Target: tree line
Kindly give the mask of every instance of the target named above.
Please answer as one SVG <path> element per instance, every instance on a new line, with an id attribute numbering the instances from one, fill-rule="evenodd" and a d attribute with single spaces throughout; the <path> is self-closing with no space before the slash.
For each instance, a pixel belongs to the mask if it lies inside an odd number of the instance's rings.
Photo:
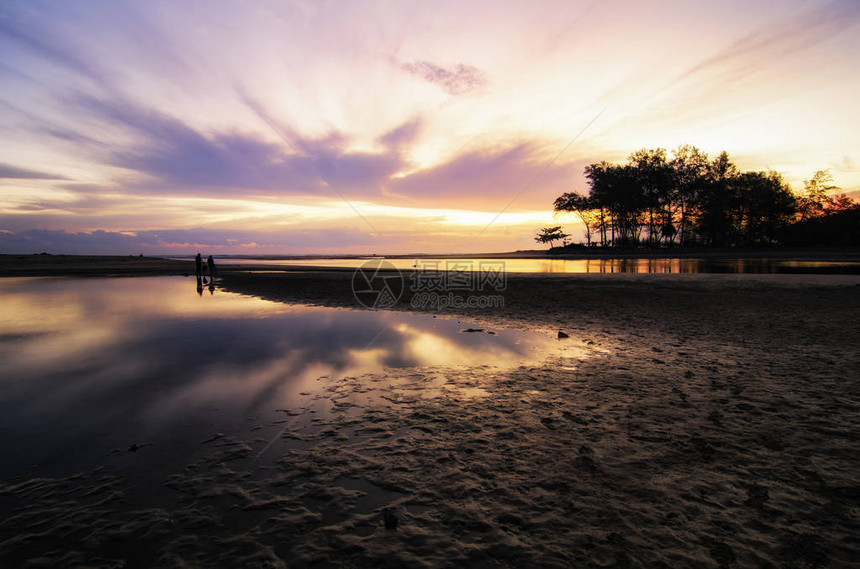
<path id="1" fill-rule="evenodd" d="M 584 172 L 588 187 L 588 193 L 566 192 L 554 201 L 555 213 L 572 212 L 584 223 L 587 244 L 608 247 L 722 247 L 788 244 L 800 238 L 816 239 L 831 226 L 855 225 L 860 215 L 860 204 L 843 194 L 833 195 L 837 189 L 828 170 L 819 171 L 804 183 L 804 191 L 796 195 L 778 172 L 772 171 L 740 171 L 724 150 L 714 160 L 694 146 L 684 145 L 673 151 L 670 158 L 665 149 L 642 149 L 631 154 L 626 164 L 615 164 L 604 161 L 587 166 Z M 549 243 L 569 237 L 557 226 L 542 229 L 536 240 Z"/>

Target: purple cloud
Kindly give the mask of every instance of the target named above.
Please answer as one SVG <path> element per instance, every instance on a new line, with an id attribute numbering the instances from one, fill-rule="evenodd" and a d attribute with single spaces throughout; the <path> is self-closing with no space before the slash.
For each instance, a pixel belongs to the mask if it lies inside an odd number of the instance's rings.
<path id="1" fill-rule="evenodd" d="M 0 163 L 0 179 L 6 178 L 9 179 L 38 179 L 61 180 L 65 180 L 69 179 L 62 176 L 49 173 L 30 170 Z"/>
<path id="2" fill-rule="evenodd" d="M 55 65 L 68 69 L 101 85 L 105 84 L 103 78 L 104 74 L 84 58 L 77 56 L 67 44 L 59 45 L 48 40 L 53 35 L 42 30 L 25 31 L 25 25 L 11 18 L 0 18 L 0 45 L 6 50 L 16 52 L 15 47 L 22 48 L 26 52 L 33 53 Z"/>
<path id="3" fill-rule="evenodd" d="M 267 194 L 277 196 L 304 195 L 344 196 L 347 200 L 364 199 L 392 205 L 453 208 L 495 209 L 505 204 L 540 171 L 549 159 L 541 145 L 525 142 L 502 148 L 476 150 L 459 154 L 446 162 L 401 178 L 392 176 L 411 167 L 408 150 L 420 134 L 424 121 L 415 117 L 379 137 L 386 151 L 379 153 L 348 151 L 349 137 L 336 131 L 319 138 L 304 137 L 285 125 L 278 125 L 250 99 L 245 102 L 285 140 L 275 142 L 252 133 L 231 131 L 201 132 L 180 119 L 114 96 L 100 97 L 79 95 L 65 99 L 70 112 L 83 113 L 112 129 L 126 132 L 134 142 L 116 145 L 86 134 L 52 128 L 50 134 L 67 142 L 74 141 L 77 148 L 102 164 L 121 167 L 144 175 L 144 181 L 118 184 L 113 192 L 157 194 L 243 197 Z M 574 166 L 557 164 L 543 174 L 516 205 L 542 207 L 580 178 L 583 161 Z M 55 209 L 73 210 L 80 215 L 100 189 L 69 184 L 63 186 L 77 193 L 85 201 L 54 204 Z M 33 203 L 31 211 L 52 209 L 49 204 Z"/>
<path id="4" fill-rule="evenodd" d="M 392 193 L 427 207 L 489 209 L 500 209 L 524 188 L 538 174 L 551 158 L 535 144 L 522 143 L 512 147 L 490 150 L 478 150 L 460 154 L 450 161 L 393 181 L 389 186 Z M 516 205 L 530 209 L 550 208 L 553 199 L 582 179 L 582 169 L 591 161 L 583 158 L 574 162 L 554 164 L 541 174 L 521 197 L 517 200 Z"/>
<path id="5" fill-rule="evenodd" d="M 105 123 L 129 131 L 138 142 L 119 147 L 104 144 L 86 135 L 53 129 L 50 134 L 66 141 L 74 140 L 100 162 L 146 174 L 149 179 L 145 186 L 148 191 L 162 191 L 174 194 L 225 194 L 234 195 L 268 193 L 283 195 L 324 194 L 328 184 L 349 197 L 380 197 L 384 182 L 406 165 L 398 152 L 380 154 L 345 150 L 349 140 L 339 133 L 317 139 L 303 137 L 291 131 L 287 133 L 289 143 L 273 143 L 251 133 L 223 132 L 204 134 L 180 120 L 125 100 L 79 96 L 69 102 L 76 112 L 84 112 Z M 407 125 L 397 137 L 404 143 L 411 127 Z"/>
<path id="6" fill-rule="evenodd" d="M 0 252 L 8 254 L 31 254 L 45 252 L 56 254 L 190 254 L 202 248 L 217 254 L 260 254 L 289 251 L 306 252 L 336 248 L 348 250 L 352 247 L 370 248 L 379 243 L 377 239 L 356 227 L 347 228 L 310 229 L 274 232 L 243 230 L 192 229 L 121 232 L 99 230 L 91 232 L 72 232 L 48 230 L 29 230 L 18 232 L 0 230 Z"/>
<path id="7" fill-rule="evenodd" d="M 393 129 L 380 137 L 379 141 L 386 147 L 393 150 L 398 150 L 408 145 L 416 140 L 423 127 L 423 122 L 420 118 L 415 118 Z"/>
<path id="8" fill-rule="evenodd" d="M 483 73 L 476 67 L 463 64 L 458 64 L 451 68 L 445 68 L 427 61 L 415 61 L 417 62 L 401 64 L 401 68 L 413 75 L 421 78 L 431 83 L 438 85 L 450 95 L 461 95 L 478 89 L 486 85 L 487 81 Z"/>

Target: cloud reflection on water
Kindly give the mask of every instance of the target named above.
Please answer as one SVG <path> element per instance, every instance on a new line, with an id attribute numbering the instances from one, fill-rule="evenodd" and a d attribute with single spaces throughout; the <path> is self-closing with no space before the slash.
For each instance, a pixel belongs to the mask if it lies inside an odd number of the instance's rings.
<path id="1" fill-rule="evenodd" d="M 363 311 L 281 304 L 219 291 L 199 297 L 194 290 L 194 280 L 177 277 L 128 279 L 0 279 L 4 310 L 0 318 L 0 383 L 0 424 L 9 436 L 2 446 L 16 466 L 71 457 L 85 464 L 88 451 L 93 459 L 109 449 L 166 433 L 188 442 L 219 428 L 230 428 L 250 418 L 270 414 L 279 408 L 294 409 L 331 382 L 397 368 L 444 370 L 453 367 L 484 365 L 510 367 L 534 360 L 545 352 L 551 339 L 503 329 L 496 335 L 459 333 L 463 325 L 455 320 L 393 312 Z"/>

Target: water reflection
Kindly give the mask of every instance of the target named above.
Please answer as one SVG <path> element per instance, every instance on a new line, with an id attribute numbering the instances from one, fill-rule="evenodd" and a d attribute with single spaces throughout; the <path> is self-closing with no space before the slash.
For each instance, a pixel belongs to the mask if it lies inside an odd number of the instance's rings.
<path id="1" fill-rule="evenodd" d="M 715 259 L 693 258 L 630 258 L 608 259 L 490 259 L 484 258 L 462 259 L 395 259 L 384 259 L 401 270 L 435 267 L 444 271 L 448 262 L 460 266 L 464 263 L 478 267 L 481 262 L 497 263 L 503 261 L 507 273 L 722 273 L 755 274 L 786 273 L 791 274 L 860 274 L 860 261 L 814 261 L 771 259 Z M 355 268 L 382 258 L 309 259 L 269 260 L 224 258 L 221 263 L 245 265 L 301 266 L 335 268 Z"/>
<path id="2" fill-rule="evenodd" d="M 98 464 L 110 448 L 126 448 L 132 443 L 157 441 L 163 446 L 168 435 L 177 452 L 192 452 L 199 441 L 217 431 L 231 432 L 251 418 L 261 418 L 279 408 L 294 409 L 328 382 L 393 368 L 421 369 L 468 365 L 516 366 L 540 356 L 552 342 L 549 338 L 508 330 L 497 330 L 498 334 L 460 334 L 461 322 L 418 315 L 286 305 L 223 292 L 201 296 L 191 292 L 191 280 L 177 277 L 129 279 L 0 279 L 4 310 L 0 314 L 0 428 L 4 434 L 0 449 L 7 459 L 0 468 L 3 478 L 34 463 L 39 470 Z"/>

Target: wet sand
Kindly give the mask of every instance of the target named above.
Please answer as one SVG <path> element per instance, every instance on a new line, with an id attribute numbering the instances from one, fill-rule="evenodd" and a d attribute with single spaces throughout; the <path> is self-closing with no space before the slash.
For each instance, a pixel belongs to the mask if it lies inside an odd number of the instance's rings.
<path id="1" fill-rule="evenodd" d="M 182 261 L 150 257 L 130 256 L 94 256 L 37 254 L 33 255 L 14 255 L 0 254 L 0 277 L 29 276 L 90 276 L 95 277 L 141 275 L 157 275 L 194 273 L 195 265 L 193 260 Z"/>
<path id="2" fill-rule="evenodd" d="M 504 309 L 445 312 L 440 317 L 462 317 L 486 326 L 524 328 L 552 335 L 564 329 L 573 355 L 553 356 L 540 365 L 504 371 L 483 367 L 388 372 L 329 384 L 308 405 L 285 411 L 282 436 L 291 449 L 264 462 L 267 441 L 250 428 L 205 442 L 209 453 L 166 479 L 169 497 L 154 505 L 112 474 L 91 471 L 74 478 L 9 481 L 0 490 L 0 504 L 6 512 L 0 528 L 0 560 L 14 565 L 128 567 L 849 567 L 860 557 L 860 377 L 860 276 L 794 275 L 509 275 Z M 275 300 L 354 307 L 350 271 L 255 273 L 224 271 L 222 288 Z M 126 456 L 145 465 L 146 447 Z M 420 386 L 425 380 L 435 386 L 431 395 Z"/>

